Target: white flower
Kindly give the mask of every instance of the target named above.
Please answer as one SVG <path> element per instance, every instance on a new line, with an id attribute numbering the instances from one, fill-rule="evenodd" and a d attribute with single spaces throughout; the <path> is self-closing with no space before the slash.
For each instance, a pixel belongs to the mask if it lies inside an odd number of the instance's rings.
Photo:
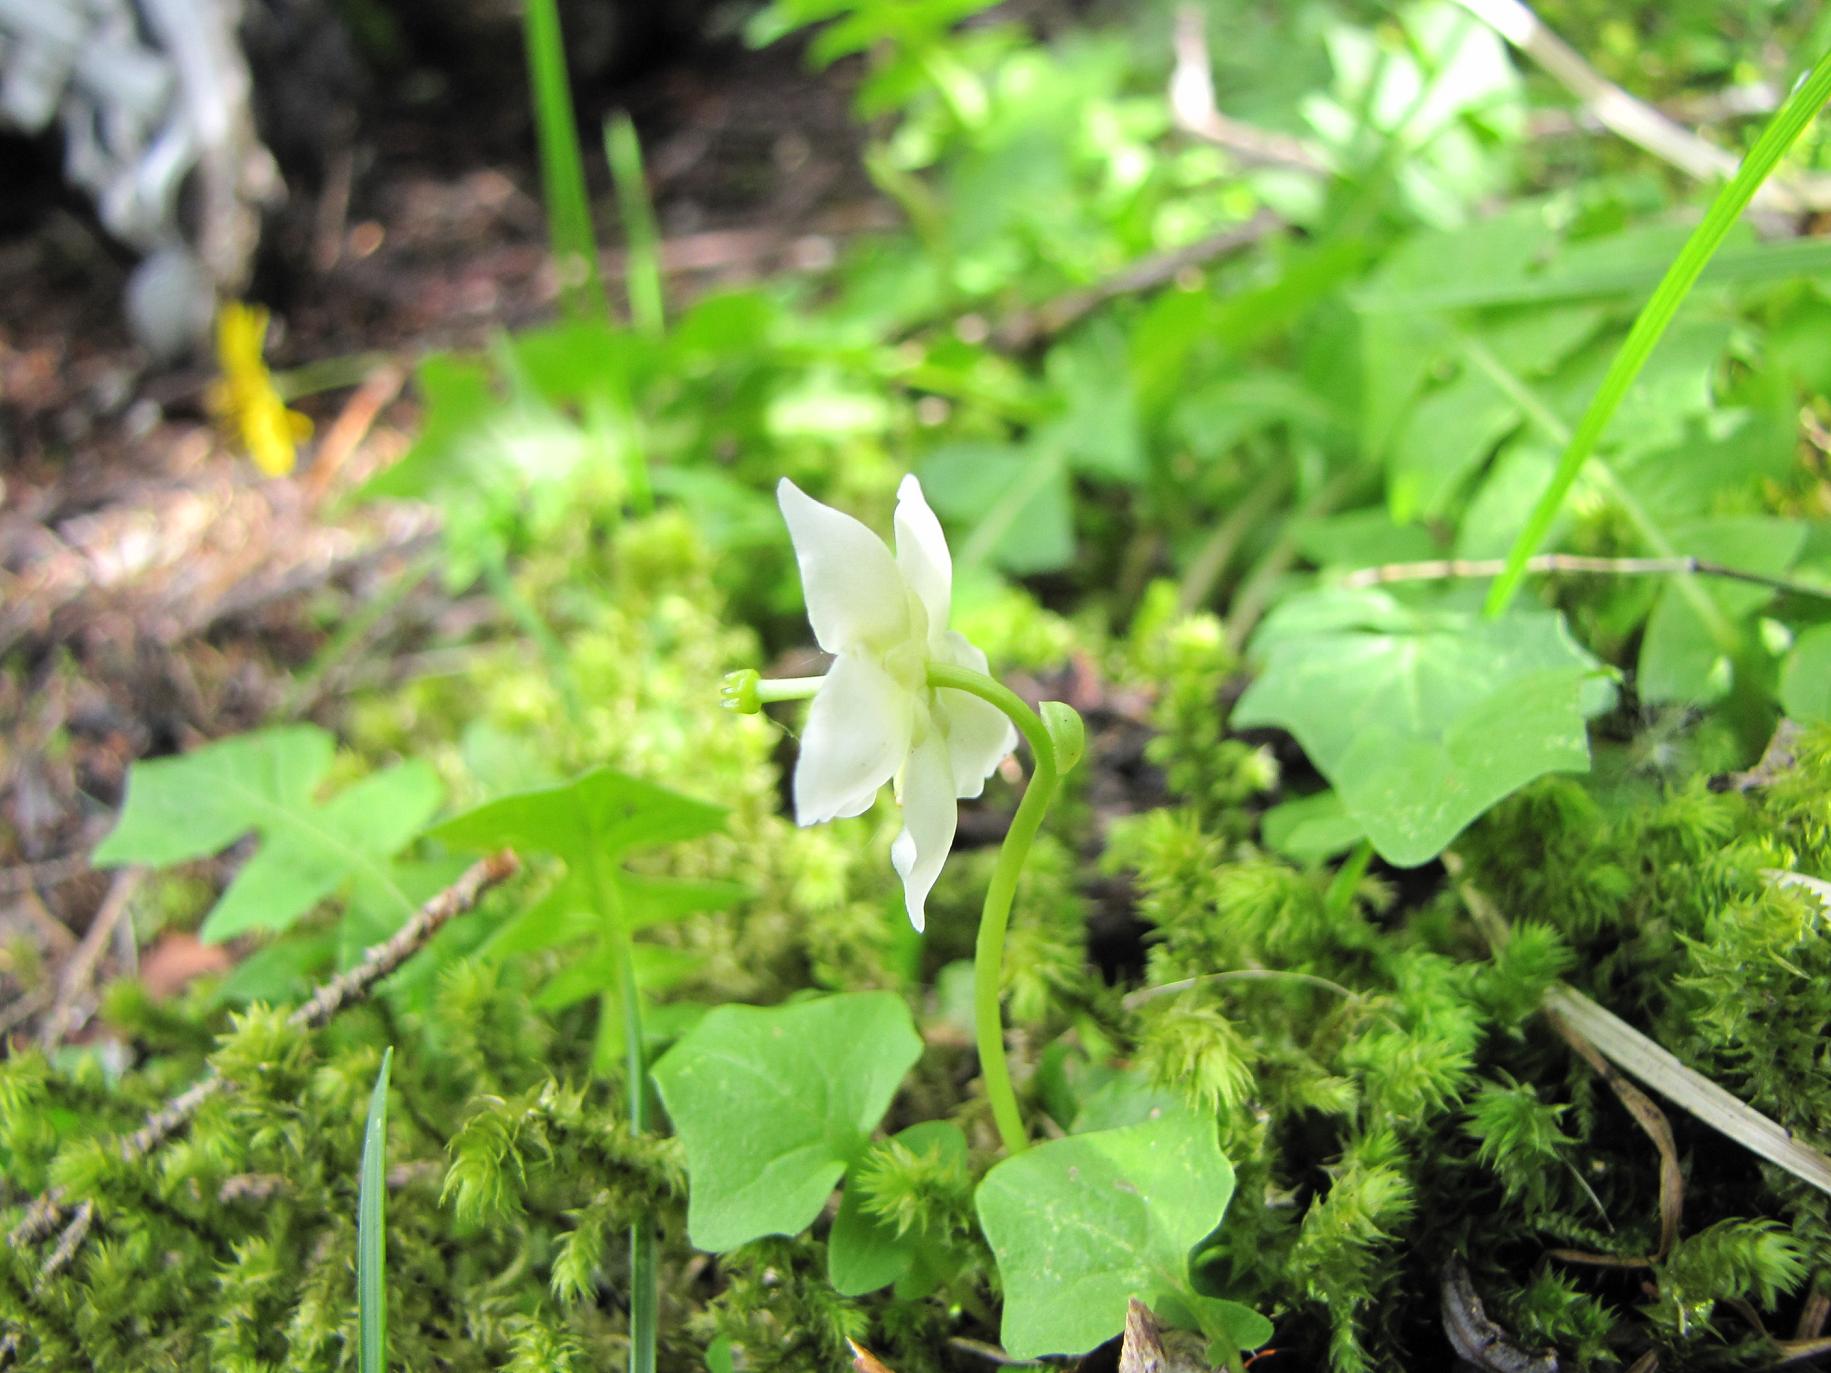
<path id="1" fill-rule="evenodd" d="M 924 927 L 926 901 L 956 835 L 957 799 L 980 796 L 986 779 L 1016 744 L 1016 729 L 998 708 L 960 690 L 936 690 L 927 684 L 927 665 L 933 660 L 985 673 L 988 659 L 961 635 L 947 629 L 951 596 L 951 560 L 940 526 L 913 474 L 902 481 L 895 518 L 896 553 L 856 519 L 812 499 L 785 478 L 778 485 L 778 498 L 796 553 L 815 640 L 836 659 L 814 695 L 793 780 L 796 819 L 803 827 L 869 810 L 881 785 L 893 779 L 905 826 L 892 847 L 892 861 L 904 884 L 907 911 L 917 931 Z"/>

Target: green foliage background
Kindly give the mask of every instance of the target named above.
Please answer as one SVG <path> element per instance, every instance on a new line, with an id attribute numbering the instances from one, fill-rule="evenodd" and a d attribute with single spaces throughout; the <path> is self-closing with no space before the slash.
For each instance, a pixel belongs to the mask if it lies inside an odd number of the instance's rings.
<path id="1" fill-rule="evenodd" d="M 630 330 L 579 307 L 566 322 L 421 363 L 419 441 L 364 494 L 433 501 L 444 513 L 444 585 L 487 587 L 518 631 L 465 643 L 463 670 L 341 700 L 323 729 L 294 725 L 137 769 L 104 860 L 168 866 L 135 913 L 143 938 L 175 925 L 239 940 L 236 972 L 166 1005 L 116 986 L 103 1017 L 130 1064 L 80 1046 L 0 1062 L 0 1200 L 10 1229 L 45 1188 L 94 1202 L 96 1229 L 65 1271 L 43 1281 L 48 1244 L 10 1244 L 0 1262 L 0 1304 L 24 1367 L 342 1368 L 357 1361 L 356 1202 L 362 1120 L 388 1044 L 388 1356 L 398 1368 L 602 1368 L 626 1357 L 631 1221 L 660 1221 L 663 1368 L 839 1368 L 853 1337 L 902 1373 L 975 1366 L 948 1338 L 998 1339 L 1009 1243 L 972 1205 L 998 1151 L 973 1061 L 965 961 L 992 850 L 963 842 L 914 936 L 884 859 L 898 812 L 797 831 L 781 802 L 795 723 L 721 711 L 718 678 L 805 644 L 799 595 L 770 491 L 782 475 L 884 529 L 900 473 L 920 473 L 954 545 L 957 629 L 1056 696 L 1090 682 L 1089 754 L 1020 891 L 1005 987 L 1018 1076 L 1030 1108 L 1075 1149 L 1165 1120 L 1213 1123 L 1233 1197 L 1162 1294 L 1204 1330 L 1261 1312 L 1286 1358 L 1349 1372 L 1441 1359 L 1440 1274 L 1457 1254 L 1510 1338 L 1582 1365 L 1755 1366 L 1831 1279 L 1826 1197 L 1670 1111 L 1687 1182 L 1679 1243 L 1661 1254 L 1657 1159 L 1648 1138 L 1536 1012 L 1562 978 L 1809 1143 L 1831 1145 L 1821 1034 L 1831 1003 L 1825 903 L 1770 873 L 1831 874 L 1831 721 L 1826 717 L 1830 250 L 1794 222 L 1730 235 L 1560 508 L 1551 546 L 1591 558 L 1701 556 L 1780 585 L 1667 575 L 1540 579 L 1506 618 L 1482 619 L 1480 581 L 1341 585 L 1348 570 L 1435 558 L 1501 559 L 1705 197 L 1664 165 L 1602 137 L 1533 133 L 1559 93 L 1456 4 L 1205 11 L 1224 111 L 1300 143 L 1322 171 L 1259 165 L 1176 131 L 1165 98 L 1172 13 L 1163 5 L 1056 28 L 956 0 L 894 6 L 779 0 L 752 19 L 757 41 L 801 33 L 813 62 L 855 61 L 870 173 L 908 227 L 854 244 L 829 274 L 708 296 Z M 636 965 L 655 1049 L 716 1035 L 722 1003 L 778 1004 L 812 992 L 876 993 L 908 1011 L 922 1042 L 869 1143 L 846 1134 L 839 1210 L 708 1258 L 689 1243 L 685 1143 L 629 1131 L 590 833 L 523 845 L 530 872 L 452 925 L 374 998 L 312 1034 L 287 1027 L 284 1008 L 394 929 L 514 815 L 607 769 L 662 789 L 698 820 L 615 852 L 617 901 L 645 910 Z M 1578 3 L 1543 10 L 1608 76 L 1657 101 L 1798 73 L 1771 55 L 1824 52 L 1831 22 L 1794 7 L 1609 15 Z M 230 1083 L 177 1139 L 130 1165 L 114 1143 L 212 1064 Z M 1271 225 L 1140 290 L 1102 289 L 1126 269 L 1248 225 Z M 183 866 L 252 832 L 259 842 L 222 895 Z M 1741 787 L 1784 710 L 1803 724 L 1789 765 Z M 1831 160 L 1815 127 L 1783 171 L 1802 180 Z M 1468 910 L 1495 906 L 1513 933 L 1496 952 Z M 1553 1257 L 1552 1250 L 1652 1259 L 1614 1268 Z"/>

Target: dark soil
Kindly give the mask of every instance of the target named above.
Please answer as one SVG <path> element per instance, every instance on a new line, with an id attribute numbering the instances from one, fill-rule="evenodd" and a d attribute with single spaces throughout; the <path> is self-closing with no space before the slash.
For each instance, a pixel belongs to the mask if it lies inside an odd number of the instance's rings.
<path id="1" fill-rule="evenodd" d="M 63 187 L 58 140 L 0 137 L 0 447 L 0 868 L 0 935 L 61 943 L 51 926 L 83 929 L 107 880 L 80 876 L 132 760 L 247 728 L 285 709 L 312 714 L 288 689 L 340 617 L 436 536 L 425 511 L 336 512 L 335 496 L 404 448 L 416 417 L 411 388 L 401 383 L 415 356 L 550 316 L 554 297 L 518 26 L 474 0 L 437 46 L 407 30 L 362 57 L 347 34 L 256 13 L 247 36 L 263 135 L 279 157 L 290 195 L 269 217 L 250 296 L 274 309 L 269 355 L 277 370 L 360 355 L 363 386 L 303 398 L 318 434 L 292 478 L 265 480 L 213 430 L 201 402 L 213 370 L 207 357 L 160 369 L 130 339 L 119 302 L 134 256 L 107 238 L 81 197 Z M 847 72 L 812 73 L 790 47 L 753 51 L 698 24 L 580 39 L 576 92 L 584 150 L 613 287 L 620 273 L 614 203 L 596 132 L 614 110 L 628 110 L 642 138 L 673 300 L 830 254 L 831 238 L 886 219 L 861 173 Z M 401 609 L 404 635 L 479 614 L 427 590 Z"/>

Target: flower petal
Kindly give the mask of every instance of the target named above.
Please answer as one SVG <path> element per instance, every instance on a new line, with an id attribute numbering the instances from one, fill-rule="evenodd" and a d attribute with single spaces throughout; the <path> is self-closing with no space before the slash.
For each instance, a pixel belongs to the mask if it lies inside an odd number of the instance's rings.
<path id="1" fill-rule="evenodd" d="M 909 591 L 897 564 L 884 542 L 857 520 L 808 496 L 785 477 L 778 483 L 777 497 L 797 555 L 810 622 L 819 645 L 828 652 L 839 654 L 895 643 L 910 636 Z"/>
<path id="2" fill-rule="evenodd" d="M 927 612 L 930 640 L 937 644 L 948 623 L 951 597 L 951 558 L 940 523 L 927 503 L 918 480 L 913 474 L 904 477 L 898 491 L 898 504 L 894 520 L 897 563 L 909 587 L 914 590 Z"/>
<path id="3" fill-rule="evenodd" d="M 946 742 L 933 731 L 909 756 L 901 784 L 905 825 L 891 849 L 892 864 L 903 880 L 907 912 L 917 932 L 925 927 L 925 901 L 936 881 L 953 842 L 957 825 L 957 807 Z"/>
<path id="4" fill-rule="evenodd" d="M 909 750 L 917 700 L 873 660 L 855 655 L 840 655 L 813 698 L 792 783 L 797 823 L 804 826 L 864 812 L 879 788 L 895 774 Z"/>
<path id="5" fill-rule="evenodd" d="M 963 691 L 944 689 L 935 692 L 936 712 L 947 739 L 951 772 L 959 798 L 976 798 L 983 792 L 985 781 L 1017 744 L 1017 731 L 1003 711 Z M 987 656 L 958 633 L 950 630 L 944 637 L 941 656 L 950 663 L 984 673 L 988 668 Z"/>

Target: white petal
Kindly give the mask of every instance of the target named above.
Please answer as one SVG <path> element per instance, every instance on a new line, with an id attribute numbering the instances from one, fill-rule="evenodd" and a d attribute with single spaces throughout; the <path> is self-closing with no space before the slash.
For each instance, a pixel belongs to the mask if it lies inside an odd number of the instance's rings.
<path id="1" fill-rule="evenodd" d="M 792 783 L 797 822 L 803 826 L 864 812 L 878 789 L 894 775 L 909 751 L 916 700 L 872 659 L 844 654 L 837 659 L 813 698 Z"/>
<path id="2" fill-rule="evenodd" d="M 907 639 L 911 631 L 908 589 L 898 565 L 884 542 L 857 520 L 808 496 L 785 477 L 778 484 L 778 500 L 797 555 L 810 622 L 819 645 L 828 652 L 839 654 L 888 645 Z"/>
<path id="3" fill-rule="evenodd" d="M 937 642 L 948 623 L 951 597 L 951 558 L 940 523 L 927 503 L 917 478 L 912 474 L 905 477 L 899 487 L 895 524 L 897 564 L 908 584 L 917 594 L 928 614 L 930 639 Z"/>
<path id="4" fill-rule="evenodd" d="M 957 823 L 957 808 L 945 741 L 933 732 L 909 756 L 901 787 L 905 826 L 892 846 L 892 863 L 904 882 L 906 908 L 917 932 L 925 929 L 925 901 L 935 883 L 954 840 Z"/>
<path id="5" fill-rule="evenodd" d="M 960 690 L 942 689 L 934 693 L 941 727 L 947 738 L 951 772 L 959 798 L 973 798 L 982 794 L 985 781 L 1017 744 L 1018 733 L 1007 716 L 991 704 Z M 957 632 L 949 631 L 944 638 L 942 656 L 951 663 L 985 673 L 988 667 L 986 656 Z"/>

